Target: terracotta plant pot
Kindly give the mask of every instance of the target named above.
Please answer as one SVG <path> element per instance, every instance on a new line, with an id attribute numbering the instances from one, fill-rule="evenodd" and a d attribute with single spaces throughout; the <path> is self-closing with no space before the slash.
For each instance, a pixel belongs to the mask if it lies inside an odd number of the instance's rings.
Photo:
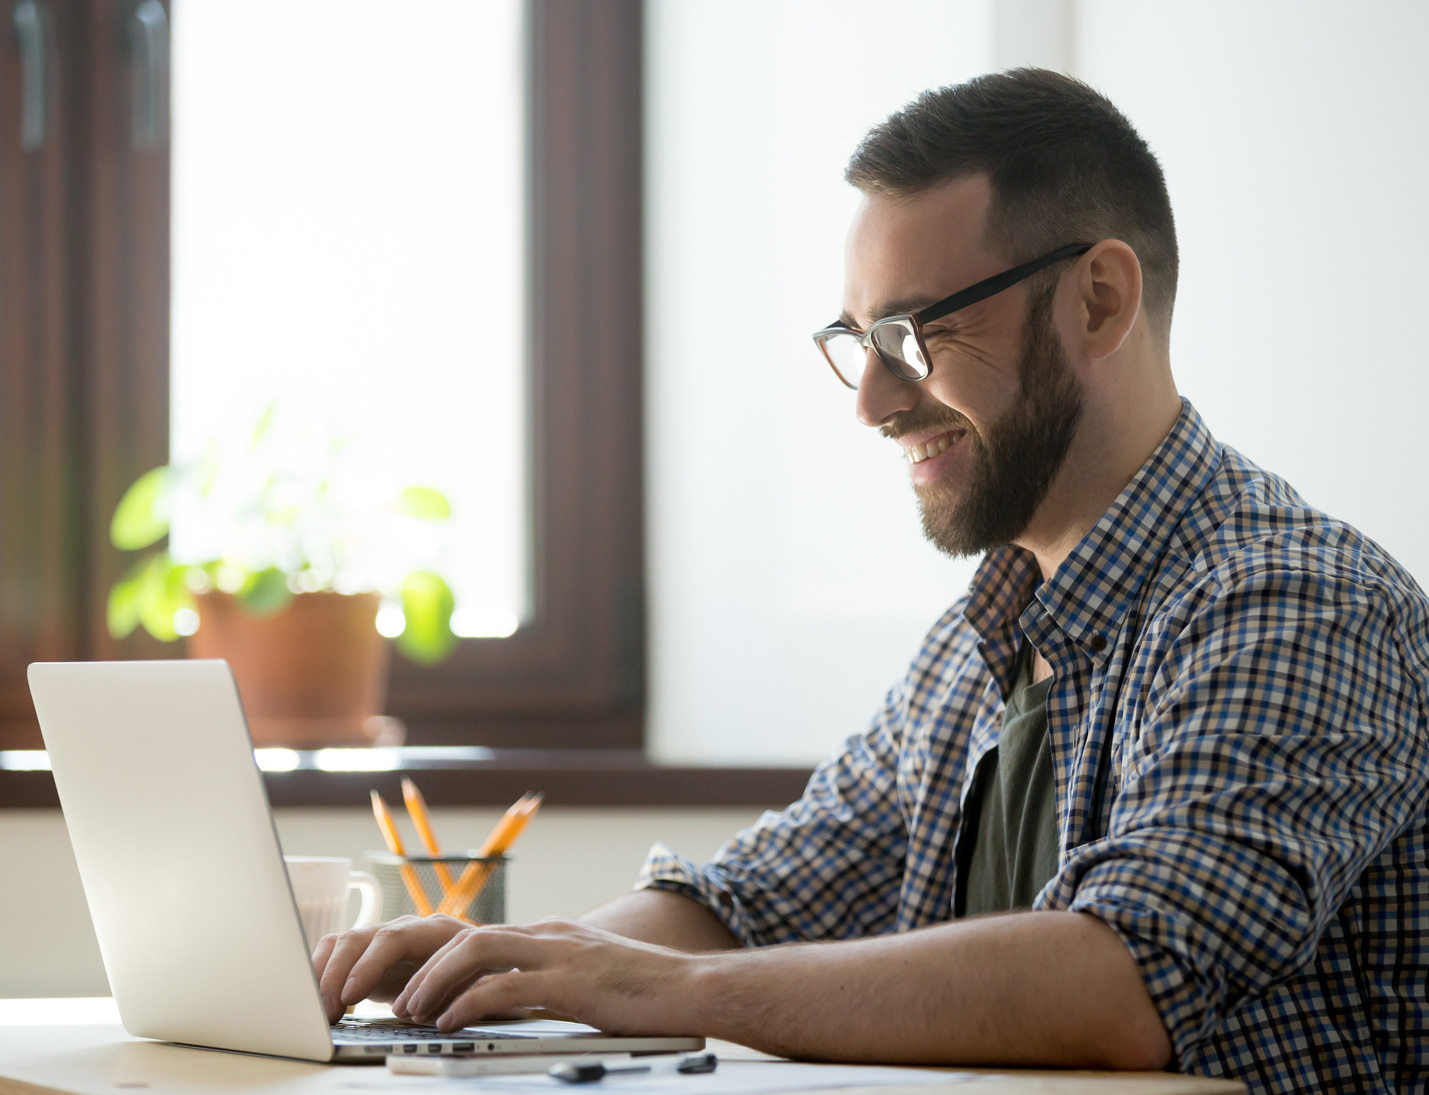
<path id="1" fill-rule="evenodd" d="M 186 642 L 190 658 L 226 658 L 235 676 L 255 745 L 309 748 L 402 743 L 401 723 L 383 716 L 390 651 L 388 642 L 376 631 L 375 620 L 380 600 L 377 594 L 306 593 L 295 596 L 285 610 L 269 616 L 254 616 L 232 595 L 214 591 L 196 597 L 200 627 Z"/>

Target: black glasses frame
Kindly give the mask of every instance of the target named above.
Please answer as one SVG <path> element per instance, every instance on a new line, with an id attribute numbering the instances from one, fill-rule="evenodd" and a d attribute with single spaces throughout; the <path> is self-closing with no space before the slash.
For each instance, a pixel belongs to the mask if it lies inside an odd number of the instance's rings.
<path id="1" fill-rule="evenodd" d="M 916 312 L 889 316 L 878 320 L 862 333 L 837 321 L 813 335 L 814 341 L 839 380 L 852 389 L 858 389 L 857 377 L 852 383 L 842 374 L 825 344 L 829 338 L 854 334 L 865 351 L 871 346 L 884 366 L 897 378 L 908 381 L 920 381 L 931 373 L 931 356 L 924 341 L 923 325 L 944 317 L 953 312 L 980 302 L 1024 280 L 1033 274 L 1059 261 L 1084 254 L 1095 245 L 1090 243 L 1078 243 L 1064 246 L 978 282 Z M 874 332 L 891 324 L 905 324 L 914 330 L 925 366 L 920 372 L 916 363 L 890 358 L 877 343 Z"/>

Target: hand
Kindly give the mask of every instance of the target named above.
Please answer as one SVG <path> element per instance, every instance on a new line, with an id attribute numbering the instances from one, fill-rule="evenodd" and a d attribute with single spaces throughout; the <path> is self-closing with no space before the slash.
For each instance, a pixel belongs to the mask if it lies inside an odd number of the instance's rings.
<path id="1" fill-rule="evenodd" d="M 350 930 L 339 935 L 325 935 L 319 941 L 312 957 L 329 1023 L 335 1023 L 342 1017 L 345 1007 L 367 998 L 389 1002 L 401 992 L 414 972 L 445 944 L 469 925 L 448 916 L 434 915 L 423 918 L 408 916 L 387 923 Z"/>
<path id="2" fill-rule="evenodd" d="M 450 937 L 410 978 L 393 1003 L 394 1014 L 449 1031 L 515 1009 L 543 1007 L 612 1033 L 697 1034 L 689 980 L 698 956 L 635 941 L 583 924 L 553 918 L 528 926 L 465 927 Z"/>

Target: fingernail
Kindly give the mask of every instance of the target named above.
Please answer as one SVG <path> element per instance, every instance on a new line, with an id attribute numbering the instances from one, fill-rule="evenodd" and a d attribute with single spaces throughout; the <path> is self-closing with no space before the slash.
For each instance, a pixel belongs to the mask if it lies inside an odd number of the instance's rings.
<path id="1" fill-rule="evenodd" d="M 336 1009 L 333 1001 L 329 995 L 325 994 L 321 997 L 325 1015 L 330 1019 L 333 1015 Z"/>
<path id="2" fill-rule="evenodd" d="M 341 995 L 341 997 L 344 1003 L 353 1002 L 357 1002 L 354 1000 L 349 1000 L 349 998 L 356 990 L 355 983 L 355 979 L 349 979 L 344 986 Z"/>

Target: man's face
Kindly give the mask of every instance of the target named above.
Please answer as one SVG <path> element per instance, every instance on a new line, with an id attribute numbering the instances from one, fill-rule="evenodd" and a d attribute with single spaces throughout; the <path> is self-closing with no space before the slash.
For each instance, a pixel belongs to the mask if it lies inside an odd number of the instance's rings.
<path id="1" fill-rule="evenodd" d="M 1080 420 L 1082 392 L 1051 321 L 1051 291 L 1032 295 L 1021 285 L 927 325 L 925 333 L 933 370 L 923 382 L 899 381 L 870 352 L 858 393 L 858 417 L 904 447 L 928 540 L 950 555 L 970 555 L 1014 541 L 1027 529 L 1063 462 Z M 1014 264 L 989 250 L 982 238 L 990 193 L 985 178 L 970 176 L 907 199 L 866 198 L 851 230 L 848 247 L 844 321 L 862 330 L 884 315 L 914 311 Z"/>

